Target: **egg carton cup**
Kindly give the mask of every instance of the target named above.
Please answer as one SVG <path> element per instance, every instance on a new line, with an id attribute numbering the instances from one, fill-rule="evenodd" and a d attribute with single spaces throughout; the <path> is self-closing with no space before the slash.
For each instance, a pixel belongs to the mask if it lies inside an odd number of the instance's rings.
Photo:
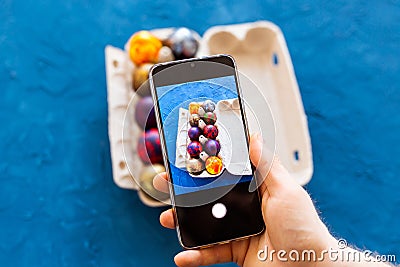
<path id="1" fill-rule="evenodd" d="M 282 163 L 300 185 L 305 185 L 311 180 L 313 172 L 313 164 L 311 144 L 307 121 L 293 67 L 284 37 L 279 27 L 269 21 L 260 21 L 251 23 L 210 27 L 201 38 L 197 57 L 216 54 L 229 54 L 234 57 L 240 73 L 247 77 L 254 85 L 250 87 L 240 79 L 250 133 L 261 131 L 264 139 L 274 143 L 274 151 L 279 157 Z M 138 190 L 139 188 L 137 181 L 143 166 L 136 152 L 137 141 L 142 131 L 136 124 L 134 120 L 134 109 L 127 107 L 135 93 L 132 89 L 132 73 L 136 67 L 131 63 L 127 50 L 127 43 L 124 50 L 108 45 L 105 49 L 108 104 L 109 135 L 113 174 L 113 178 L 116 184 L 122 188 Z M 149 206 L 163 206 L 168 204 L 151 199 L 139 190 L 139 196 L 143 203 Z M 161 39 L 165 39 L 174 29 L 171 28 L 153 30 L 152 33 Z M 264 97 L 269 107 L 261 103 L 258 94 L 253 90 L 255 85 Z M 261 123 L 257 116 L 265 113 L 269 108 L 272 116 L 265 116 Z M 128 109 L 129 114 L 125 118 L 125 114 Z M 132 105 L 136 105 L 134 97 Z"/>

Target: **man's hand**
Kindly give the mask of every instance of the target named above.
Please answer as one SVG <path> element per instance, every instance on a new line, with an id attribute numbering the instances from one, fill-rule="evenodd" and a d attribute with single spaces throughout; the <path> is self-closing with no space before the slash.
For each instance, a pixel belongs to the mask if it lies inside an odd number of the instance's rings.
<path id="1" fill-rule="evenodd" d="M 337 244 L 319 217 L 311 199 L 306 191 L 298 185 L 281 164 L 278 159 L 274 158 L 270 171 L 264 169 L 268 166 L 267 157 L 262 153 L 263 141 L 258 134 L 251 137 L 250 146 L 250 157 L 258 172 L 267 174 L 259 189 L 262 196 L 262 211 L 266 229 L 265 233 L 244 240 L 236 241 L 203 249 L 182 251 L 175 256 L 175 262 L 179 267 L 200 266 L 228 262 L 234 262 L 241 266 L 249 267 L 266 266 L 323 266 L 323 262 L 317 263 L 313 261 L 283 262 L 279 261 L 276 255 L 272 260 L 261 261 L 258 257 L 258 251 L 267 248 L 274 251 L 284 250 L 288 253 L 294 249 L 300 253 L 305 250 L 314 250 L 318 257 L 322 251 Z M 160 215 L 160 222 L 164 227 L 174 229 L 175 227 L 173 212 L 171 208 Z M 156 176 L 154 180 L 154 185 L 158 190 L 168 192 L 167 174 L 163 173 Z M 331 262 L 327 266 L 338 265 Z"/>

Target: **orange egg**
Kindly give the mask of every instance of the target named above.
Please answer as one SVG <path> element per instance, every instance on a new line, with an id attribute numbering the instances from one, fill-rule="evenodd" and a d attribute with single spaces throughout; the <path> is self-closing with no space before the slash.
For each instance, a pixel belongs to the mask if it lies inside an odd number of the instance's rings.
<path id="1" fill-rule="evenodd" d="M 206 169 L 208 173 L 214 175 L 219 174 L 222 170 L 223 165 L 222 161 L 219 157 L 215 156 L 210 156 L 212 157 L 207 158 L 206 163 Z"/>
<path id="2" fill-rule="evenodd" d="M 197 114 L 198 112 L 199 107 L 201 106 L 200 104 L 195 102 L 191 102 L 189 105 L 189 110 L 190 114 Z"/>
<path id="3" fill-rule="evenodd" d="M 129 46 L 129 54 L 131 59 L 135 64 L 139 65 L 145 63 L 151 62 L 155 63 L 157 60 L 159 51 L 162 46 L 162 42 L 149 32 L 147 31 L 139 31 L 133 35 L 130 41 Z"/>

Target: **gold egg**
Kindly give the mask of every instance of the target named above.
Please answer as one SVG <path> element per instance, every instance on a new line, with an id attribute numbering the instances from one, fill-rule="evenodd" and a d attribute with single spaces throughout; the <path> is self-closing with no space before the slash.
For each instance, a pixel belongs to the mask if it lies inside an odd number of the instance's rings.
<path id="1" fill-rule="evenodd" d="M 198 114 L 198 111 L 201 105 L 199 103 L 195 102 L 191 102 L 189 105 L 189 110 L 190 114 Z"/>
<path id="2" fill-rule="evenodd" d="M 167 194 L 163 192 L 161 192 L 154 188 L 153 184 L 153 180 L 155 176 L 159 173 L 164 172 L 165 170 L 164 166 L 160 164 L 155 164 L 151 165 L 148 165 L 144 166 L 140 174 L 139 179 L 139 183 L 141 188 L 146 194 L 155 199 L 163 201 L 169 198 L 169 194 Z"/>
<path id="3" fill-rule="evenodd" d="M 149 72 L 153 64 L 147 63 L 136 68 L 133 74 L 133 87 L 134 89 L 139 95 L 144 96 L 150 95 L 150 87 L 148 81 Z"/>

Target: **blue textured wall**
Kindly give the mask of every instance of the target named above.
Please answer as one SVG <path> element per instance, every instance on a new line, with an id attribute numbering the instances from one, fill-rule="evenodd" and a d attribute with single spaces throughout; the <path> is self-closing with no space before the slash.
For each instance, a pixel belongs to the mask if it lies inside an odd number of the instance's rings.
<path id="1" fill-rule="evenodd" d="M 273 21 L 281 27 L 287 39 L 308 117 L 314 152 L 315 175 L 307 188 L 315 200 L 325 220 L 334 232 L 360 247 L 366 247 L 384 253 L 396 253 L 400 258 L 400 182 L 399 178 L 400 156 L 400 46 L 400 4 L 398 0 L 354 1 L 240 1 L 235 4 L 230 1 L 195 1 L 191 4 L 171 1 L 126 1 L 120 0 L 98 1 L 18 1 L 0 0 L 0 7 L 0 167 L 0 266 L 173 266 L 172 257 L 179 249 L 175 233 L 158 226 L 159 209 L 151 209 L 142 205 L 134 192 L 119 189 L 112 182 L 107 126 L 107 111 L 103 47 L 108 43 L 122 47 L 130 34 L 140 29 L 185 25 L 202 33 L 211 25 L 237 23 L 264 19 Z"/>

